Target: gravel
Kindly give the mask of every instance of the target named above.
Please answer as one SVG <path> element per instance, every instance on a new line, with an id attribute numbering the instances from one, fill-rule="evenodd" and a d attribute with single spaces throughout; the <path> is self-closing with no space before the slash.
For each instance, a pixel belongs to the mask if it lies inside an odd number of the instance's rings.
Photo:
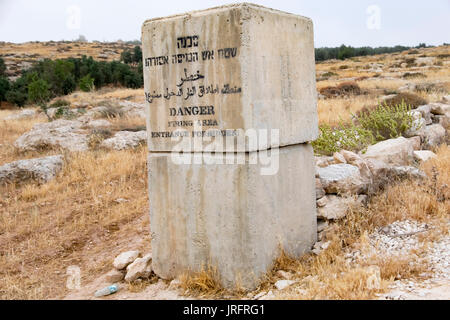
<path id="1" fill-rule="evenodd" d="M 358 264 L 370 259 L 375 256 L 379 258 L 403 257 L 411 253 L 411 250 L 422 248 L 418 235 L 432 230 L 433 226 L 427 224 L 409 220 L 396 222 L 386 227 L 377 230 L 369 236 L 369 245 L 365 248 L 358 250 L 354 250 L 346 254 L 347 262 L 351 264 Z M 445 235 L 440 239 L 433 242 L 423 255 L 417 257 L 417 261 L 423 260 L 427 261 L 430 266 L 429 272 L 421 275 L 428 279 L 419 280 L 401 279 L 395 281 L 390 287 L 391 291 L 386 294 L 379 294 L 379 299 L 398 300 L 425 298 L 433 292 L 434 295 L 437 287 L 450 285 L 450 235 Z"/>

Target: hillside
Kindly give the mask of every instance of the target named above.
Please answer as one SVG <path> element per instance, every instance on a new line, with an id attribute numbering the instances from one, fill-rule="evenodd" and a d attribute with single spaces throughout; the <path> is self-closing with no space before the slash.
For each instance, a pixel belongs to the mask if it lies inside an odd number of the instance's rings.
<path id="1" fill-rule="evenodd" d="M 319 121 L 322 128 L 329 127 L 335 133 L 356 123 L 355 114 L 362 110 L 374 110 L 379 103 L 398 105 L 404 101 L 413 108 L 427 107 L 402 113 L 424 124 L 427 133 L 411 127 L 401 132 L 411 152 L 430 151 L 434 156 L 402 162 L 401 169 L 386 167 L 389 173 L 409 167 L 407 175 L 398 174 L 372 193 L 364 194 L 364 206 L 347 206 L 339 219 L 320 218 L 319 240 L 314 252 L 297 261 L 283 255 L 255 292 L 228 292 L 219 287 L 209 272 L 173 281 L 159 279 L 154 274 L 128 283 L 121 281 L 123 290 L 105 299 L 166 299 L 194 297 L 252 299 L 391 299 L 426 298 L 436 294 L 448 299 L 450 253 L 450 150 L 449 146 L 450 102 L 450 46 L 409 50 L 405 52 L 322 62 L 316 65 Z M 77 92 L 51 100 L 46 114 L 36 106 L 30 105 L 23 109 L 0 110 L 0 167 L 15 161 L 62 155 L 64 159 L 58 172 L 48 181 L 29 181 L 23 176 L 11 183 L 0 184 L 0 299 L 92 299 L 94 291 L 108 284 L 105 274 L 111 271 L 114 258 L 124 251 L 139 250 L 142 255 L 151 251 L 148 208 L 144 90 L 105 87 L 93 92 Z M 119 59 L 121 50 L 135 46 L 118 43 L 50 43 L 0 44 L 0 55 L 5 59 L 10 77 L 15 77 L 19 69 L 38 59 L 76 57 L 87 55 L 106 60 Z M 362 146 L 339 144 L 339 152 L 335 152 L 336 142 L 322 141 L 324 145 L 315 145 L 317 170 L 339 163 L 353 164 L 376 180 L 373 168 L 367 169 L 364 154 L 369 145 L 384 141 L 373 141 Z M 70 288 L 66 282 L 74 265 L 81 271 L 81 289 Z M 318 207 L 323 208 L 341 196 L 324 192 L 318 199 Z M 276 283 L 281 280 L 292 281 L 287 289 L 278 289 Z M 384 137 L 385 141 L 392 142 L 394 137 Z M 388 255 L 392 251 L 400 255 Z"/>
<path id="2" fill-rule="evenodd" d="M 116 42 L 111 43 L 95 42 L 56 42 L 52 41 L 50 42 L 31 42 L 19 44 L 0 42 L 0 56 L 4 59 L 7 66 L 7 74 L 11 79 L 15 79 L 19 75 L 21 70 L 29 68 L 33 62 L 43 59 L 61 59 L 73 57 L 78 59 L 84 55 L 93 57 L 95 60 L 104 61 L 120 60 L 120 55 L 124 50 L 134 48 L 134 45 Z"/>

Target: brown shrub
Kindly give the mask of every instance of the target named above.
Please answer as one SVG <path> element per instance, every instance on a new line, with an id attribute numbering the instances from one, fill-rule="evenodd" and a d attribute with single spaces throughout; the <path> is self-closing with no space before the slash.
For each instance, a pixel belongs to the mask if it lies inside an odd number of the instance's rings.
<path id="1" fill-rule="evenodd" d="M 328 98 L 337 97 L 341 95 L 341 91 L 336 87 L 332 86 L 328 86 L 323 88 L 318 92 Z"/>
<path id="2" fill-rule="evenodd" d="M 425 74 L 417 72 L 407 72 L 401 76 L 405 79 L 422 78 L 426 78 L 427 76 Z"/>
<path id="3" fill-rule="evenodd" d="M 349 94 L 357 95 L 361 94 L 361 90 L 359 86 L 359 85 L 354 82 L 343 82 L 336 87 L 344 94 L 351 95 Z"/>
<path id="4" fill-rule="evenodd" d="M 359 86 L 359 85 L 354 82 L 344 82 L 336 86 L 328 86 L 321 89 L 320 90 L 320 94 L 324 95 L 325 97 L 330 98 L 342 96 L 355 95 L 360 95 L 362 92 Z"/>
<path id="5" fill-rule="evenodd" d="M 410 93 L 408 93 L 404 92 L 406 93 L 401 93 L 396 95 L 395 97 L 389 98 L 383 101 L 383 105 L 384 103 L 390 106 L 400 105 L 403 101 L 407 105 L 411 106 L 412 110 L 422 105 L 426 105 L 427 101 L 423 98 L 417 95 Z"/>

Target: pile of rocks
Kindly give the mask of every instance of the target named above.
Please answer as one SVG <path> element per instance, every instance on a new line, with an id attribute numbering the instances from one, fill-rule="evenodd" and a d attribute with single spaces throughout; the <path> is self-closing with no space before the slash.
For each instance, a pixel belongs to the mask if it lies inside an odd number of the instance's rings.
<path id="1" fill-rule="evenodd" d="M 152 255 L 147 253 L 144 257 L 140 257 L 140 251 L 128 251 L 120 254 L 114 259 L 113 264 L 114 269 L 113 269 L 105 275 L 105 280 L 110 283 L 116 283 L 124 280 L 127 282 L 132 282 L 138 279 L 145 279 L 150 277 L 152 273 L 151 260 L 152 262 Z"/>
<path id="2" fill-rule="evenodd" d="M 351 210 L 360 208 L 365 205 L 369 196 L 378 190 L 382 186 L 397 180 L 406 178 L 415 179 L 423 179 L 427 176 L 415 166 L 419 163 L 434 158 L 436 153 L 430 151 L 446 141 L 450 118 L 450 105 L 442 103 L 434 103 L 417 108 L 412 111 L 417 126 L 408 132 L 407 138 L 401 137 L 380 142 L 369 147 L 366 152 L 357 154 L 349 151 L 343 150 L 330 157 L 316 157 L 316 192 L 318 223 L 318 240 L 313 251 L 317 254 L 327 247 L 326 234 L 330 227 L 330 222 L 341 219 Z M 450 97 L 445 97 L 443 101 L 448 102 Z"/>

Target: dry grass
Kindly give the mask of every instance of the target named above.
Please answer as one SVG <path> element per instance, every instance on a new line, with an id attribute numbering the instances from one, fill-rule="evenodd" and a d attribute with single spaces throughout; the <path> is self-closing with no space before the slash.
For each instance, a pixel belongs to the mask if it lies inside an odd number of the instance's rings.
<path id="1" fill-rule="evenodd" d="M 78 91 L 74 92 L 69 95 L 55 99 L 55 100 L 62 99 L 67 101 L 72 104 L 81 101 L 85 102 L 92 106 L 98 105 L 100 102 L 110 100 L 127 100 L 135 102 L 139 102 L 143 103 L 145 99 L 144 94 L 144 89 L 140 89 L 114 88 L 105 87 L 94 92 L 86 92 Z"/>
<path id="2" fill-rule="evenodd" d="M 0 212 L 0 299 L 55 298 L 65 294 L 65 269 L 71 265 L 81 265 L 86 282 L 101 271 L 105 271 L 114 255 L 109 253 L 108 248 L 114 247 L 114 242 L 126 231 L 141 235 L 142 239 L 148 239 L 147 223 L 143 223 L 147 208 L 146 159 L 146 148 L 141 148 L 135 151 L 111 152 L 92 152 L 81 154 L 72 154 L 60 176 L 51 182 L 40 186 L 32 184 L 19 187 L 13 185 L 1 187 Z M 127 200 L 126 202 L 116 202 L 119 198 Z"/>
<path id="3" fill-rule="evenodd" d="M 351 114 L 354 114 L 365 107 L 376 105 L 378 102 L 378 98 L 374 96 L 368 95 L 361 95 L 359 96 L 347 97 L 343 97 L 331 99 L 319 100 L 318 102 L 319 124 L 328 124 L 332 126 L 339 124 L 339 120 L 343 120 L 345 123 L 351 119 Z"/>
<path id="4" fill-rule="evenodd" d="M 60 298 L 66 295 L 66 267 L 73 265 L 81 266 L 83 283 L 90 282 L 109 269 L 115 255 L 125 250 L 136 249 L 150 251 L 146 166 L 146 147 L 132 151 L 91 151 L 84 153 L 66 154 L 66 164 L 62 173 L 52 182 L 39 186 L 31 184 L 18 186 L 12 185 L 0 187 L 0 299 L 39 299 Z M 443 223 L 450 217 L 450 190 L 443 185 L 450 185 L 450 147 L 442 146 L 438 151 L 438 158 L 429 161 L 422 166 L 431 178 L 422 184 L 406 181 L 387 187 L 385 191 L 373 197 L 367 209 L 349 212 L 348 216 L 331 227 L 325 237 L 332 242 L 319 256 L 307 255 L 300 259 L 292 259 L 283 254 L 256 292 L 272 290 L 275 282 L 281 278 L 276 271 L 283 270 L 290 272 L 296 284 L 278 294 L 276 298 L 295 299 L 372 299 L 376 293 L 385 291 L 394 278 L 400 274 L 402 278 L 420 277 L 422 271 L 428 268 L 426 261 L 416 261 L 413 251 L 402 259 L 372 259 L 357 266 L 346 263 L 345 255 L 348 250 L 364 248 L 368 244 L 367 236 L 374 230 L 398 220 L 411 219 L 434 224 L 435 228 L 419 236 L 424 247 L 448 232 Z M 331 61 L 316 65 L 318 72 L 334 72 L 333 81 L 320 81 L 317 87 L 336 86 L 352 77 L 358 77 L 357 84 L 367 94 L 349 97 L 341 97 L 318 101 L 320 123 L 336 124 L 340 119 L 349 120 L 350 114 L 377 103 L 382 96 L 396 91 L 408 82 L 421 83 L 423 79 L 403 80 L 400 76 L 407 71 L 425 73 L 428 81 L 450 81 L 450 70 L 447 66 L 448 57 L 439 58 L 444 67 L 428 69 L 414 67 L 390 68 L 392 64 L 397 64 L 412 56 L 403 53 L 395 55 L 384 55 L 358 58 L 341 62 Z M 218 283 L 214 268 L 208 267 L 203 272 L 182 276 L 182 287 L 191 294 L 203 297 L 223 298 L 224 296 L 243 297 L 246 293 L 239 289 L 232 292 L 223 290 Z M 47 119 L 0 122 L 0 164 L 30 157 L 42 156 L 49 153 L 18 154 L 12 146 L 13 141 L 37 123 Z M 143 102 L 143 90 L 105 88 L 91 93 L 76 92 L 63 98 L 71 103 L 84 102 L 94 106 L 104 101 L 114 101 L 120 99 Z M 113 125 L 111 131 L 138 128 L 144 125 L 143 119 L 118 117 L 109 119 Z M 368 265 L 376 265 L 380 268 L 382 281 L 379 289 L 367 289 Z M 420 49 L 417 55 L 438 56 L 450 53 L 448 47 Z M 383 74 L 393 78 L 380 77 L 373 80 L 374 72 L 367 71 L 371 63 L 383 63 Z M 445 92 L 417 92 L 417 94 L 431 102 L 440 101 Z M 150 282 L 130 284 L 129 291 L 141 292 Z M 8 115 L 13 111 L 0 110 L 0 119 Z M 15 46 L 6 44 L 8 51 L 20 50 Z M 34 52 L 27 43 L 27 52 Z M 43 55 L 49 52 L 36 51 Z M 346 64 L 345 70 L 339 67 Z"/>
<path id="5" fill-rule="evenodd" d="M 1 120 L 2 119 L 12 114 L 14 112 L 7 110 L 0 110 L 0 160 L 0 165 L 17 160 L 22 159 L 30 158 L 42 155 L 42 153 L 35 153 L 19 154 L 13 146 L 14 141 L 18 138 L 23 134 L 30 130 L 35 124 L 47 121 L 45 117 L 31 119 L 21 120 Z"/>
<path id="6" fill-rule="evenodd" d="M 185 294 L 195 295 L 199 297 L 208 297 L 206 298 L 217 297 L 223 295 L 228 291 L 223 288 L 220 283 L 217 270 L 214 266 L 207 265 L 209 266 L 202 266 L 201 270 L 197 272 L 187 272 L 180 276 L 181 288 L 185 290 Z"/>

